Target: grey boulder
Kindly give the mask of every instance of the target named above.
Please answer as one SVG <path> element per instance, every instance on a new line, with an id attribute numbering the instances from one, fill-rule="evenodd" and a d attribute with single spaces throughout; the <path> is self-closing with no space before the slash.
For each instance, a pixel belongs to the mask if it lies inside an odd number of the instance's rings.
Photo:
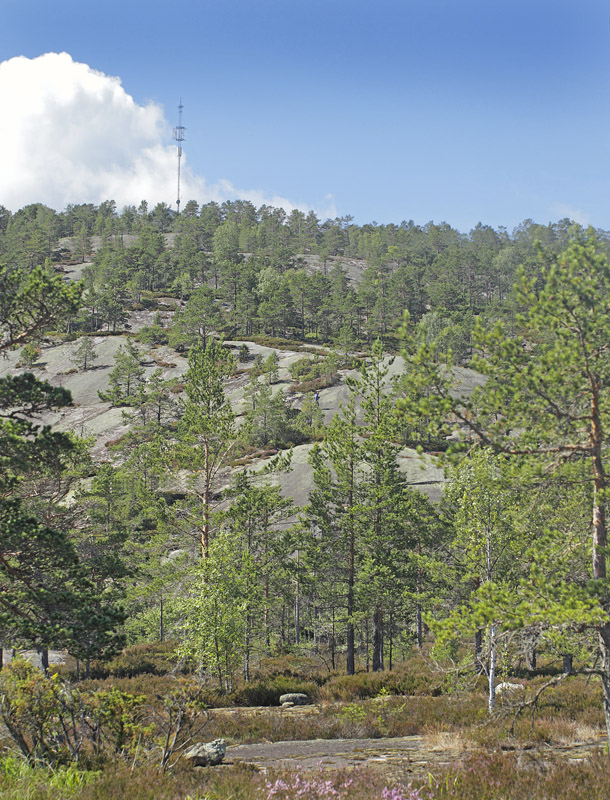
<path id="1" fill-rule="evenodd" d="M 215 766 L 220 764 L 223 760 L 226 754 L 226 744 L 224 739 L 217 739 L 208 743 L 203 742 L 194 745 L 185 752 L 185 757 L 191 761 L 194 766 Z"/>
<path id="2" fill-rule="evenodd" d="M 286 703 L 290 703 L 294 705 L 305 705 L 309 703 L 309 699 L 307 695 L 303 693 L 288 693 L 280 696 L 279 701 L 282 706 Z"/>

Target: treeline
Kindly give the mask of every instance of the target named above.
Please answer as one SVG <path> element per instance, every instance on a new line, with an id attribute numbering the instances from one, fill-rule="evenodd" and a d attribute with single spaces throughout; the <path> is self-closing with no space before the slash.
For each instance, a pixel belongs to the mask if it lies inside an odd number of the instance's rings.
<path id="1" fill-rule="evenodd" d="M 531 276 L 540 273 L 539 243 L 545 250 L 547 261 L 566 247 L 570 234 L 570 220 L 540 226 L 528 219 L 511 233 L 480 224 L 465 235 L 446 223 L 417 225 L 413 221 L 384 225 L 355 225 L 349 216 L 321 222 L 314 213 L 255 206 L 246 201 L 204 204 L 188 201 L 179 217 L 162 203 L 150 210 L 145 202 L 118 210 L 112 200 L 99 204 L 70 205 L 60 214 L 40 204 L 28 206 L 13 214 L 0 208 L 0 263 L 28 267 L 50 261 L 87 261 L 93 254 L 92 236 L 101 237 L 92 262 L 83 272 L 86 289 L 84 306 L 79 317 L 71 322 L 73 330 L 123 329 L 128 311 L 149 304 L 152 295 L 165 294 L 191 304 L 186 312 L 214 317 L 214 324 L 229 336 L 269 335 L 315 341 L 369 346 L 380 336 L 389 347 L 397 347 L 393 337 L 405 309 L 457 362 L 465 362 L 471 354 L 471 335 L 475 319 L 511 318 L 516 309 L 512 288 L 519 265 Z M 597 232 L 604 249 L 608 247 L 608 234 Z"/>

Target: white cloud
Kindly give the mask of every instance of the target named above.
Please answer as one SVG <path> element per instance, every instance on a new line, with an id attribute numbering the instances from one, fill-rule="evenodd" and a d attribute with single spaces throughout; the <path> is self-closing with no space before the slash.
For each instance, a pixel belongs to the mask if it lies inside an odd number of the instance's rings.
<path id="1" fill-rule="evenodd" d="M 98 202 L 113 198 L 119 207 L 146 199 L 151 205 L 160 202 L 174 203 L 176 192 L 176 148 L 169 143 L 170 127 L 160 106 L 153 103 L 140 107 L 123 88 L 120 79 L 95 70 L 86 64 L 75 62 L 68 53 L 48 53 L 32 59 L 20 56 L 0 63 L 0 107 L 4 121 L 0 129 L 0 203 L 14 211 L 27 203 L 41 202 L 61 211 L 68 203 Z M 267 197 L 260 190 L 240 190 L 226 179 L 213 186 L 189 169 L 185 153 L 183 160 L 181 196 L 185 199 L 195 198 L 200 203 L 241 198 L 250 200 L 257 205 L 265 204 L 283 207 L 287 211 L 304 207 L 279 196 Z M 325 198 L 323 212 L 335 217 L 333 198 Z"/>
<path id="2" fill-rule="evenodd" d="M 591 224 L 591 220 L 589 214 L 568 204 L 562 203 L 554 203 L 552 207 L 552 216 L 554 219 L 563 218 L 567 218 L 584 226 L 587 226 Z"/>

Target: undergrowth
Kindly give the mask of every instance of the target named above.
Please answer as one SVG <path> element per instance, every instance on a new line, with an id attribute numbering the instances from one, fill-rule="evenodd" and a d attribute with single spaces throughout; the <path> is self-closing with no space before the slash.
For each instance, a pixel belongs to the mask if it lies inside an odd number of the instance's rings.
<path id="1" fill-rule="evenodd" d="M 277 769 L 262 773 L 245 764 L 219 768 L 197 769 L 184 764 L 171 774 L 161 774 L 149 767 L 132 769 L 127 764 L 108 764 L 103 771 L 79 772 L 71 767 L 53 771 L 43 767 L 31 767 L 10 759 L 0 760 L 0 796 L 5 800 L 143 800 L 292 800 L 443 800 L 606 800 L 610 795 L 610 773 L 607 755 L 601 752 L 587 760 L 578 762 L 556 761 L 536 755 L 499 752 L 474 752 L 460 767 L 418 778 L 408 774 L 392 778 L 384 774 L 383 770 L 363 767 L 312 771 Z"/>

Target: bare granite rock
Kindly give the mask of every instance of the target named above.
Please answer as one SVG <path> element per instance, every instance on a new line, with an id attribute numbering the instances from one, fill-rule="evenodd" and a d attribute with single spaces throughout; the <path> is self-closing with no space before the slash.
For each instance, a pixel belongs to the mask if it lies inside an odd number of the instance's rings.
<path id="1" fill-rule="evenodd" d="M 283 705 L 289 703 L 293 705 L 306 705 L 309 703 L 309 699 L 307 695 L 303 693 L 289 693 L 282 695 L 279 699 L 280 705 L 285 706 Z"/>
<path id="2" fill-rule="evenodd" d="M 217 739 L 208 743 L 202 742 L 194 745 L 186 751 L 185 757 L 191 761 L 194 766 L 214 766 L 218 765 L 224 760 L 226 753 L 226 744 L 224 739 Z"/>

